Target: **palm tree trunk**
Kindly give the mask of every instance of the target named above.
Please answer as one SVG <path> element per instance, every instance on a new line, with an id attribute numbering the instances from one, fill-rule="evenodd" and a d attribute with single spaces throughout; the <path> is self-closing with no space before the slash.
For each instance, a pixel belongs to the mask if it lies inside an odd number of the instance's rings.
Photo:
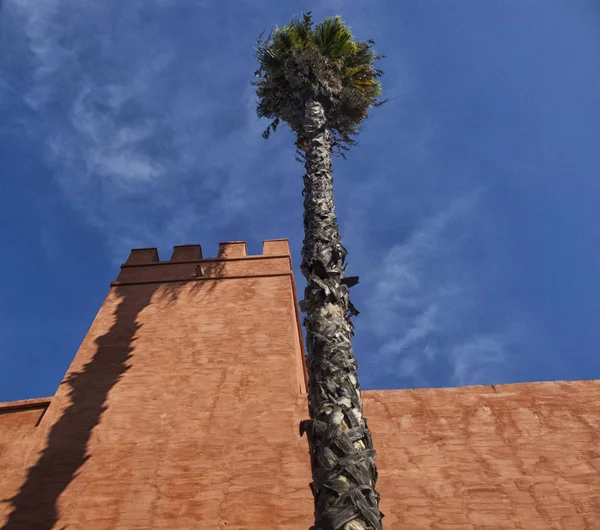
<path id="1" fill-rule="evenodd" d="M 330 134 L 325 127 L 325 113 L 322 104 L 311 100 L 307 103 L 304 124 L 304 135 L 308 145 L 305 162 L 306 172 L 304 179 L 304 237 L 301 270 L 308 282 L 301 308 L 306 314 L 304 325 L 306 329 L 309 409 L 310 419 L 300 422 L 300 434 L 307 433 L 310 452 L 313 481 L 310 485 L 315 499 L 315 526 L 310 530 L 380 530 L 383 515 L 379 509 L 379 495 L 376 491 L 377 472 L 371 435 L 362 412 L 356 362 L 351 343 L 353 328 L 349 318 L 356 312 L 349 299 L 348 288 L 355 280 L 344 276 L 346 251 L 342 244 L 334 209 L 332 169 L 332 143 Z"/>

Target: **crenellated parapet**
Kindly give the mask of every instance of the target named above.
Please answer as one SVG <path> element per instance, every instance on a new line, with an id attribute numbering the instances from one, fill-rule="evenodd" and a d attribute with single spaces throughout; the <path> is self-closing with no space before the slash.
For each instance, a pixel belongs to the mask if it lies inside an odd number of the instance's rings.
<path id="1" fill-rule="evenodd" d="M 132 249 L 126 262 L 121 265 L 121 272 L 113 285 L 164 282 L 209 280 L 219 278 L 230 278 L 283 275 L 292 273 L 289 243 L 287 239 L 277 239 L 273 240 L 264 240 L 262 255 L 248 255 L 245 241 L 220 242 L 216 257 L 204 258 L 201 245 L 195 244 L 174 246 L 170 260 L 165 261 L 160 259 L 156 248 Z"/>

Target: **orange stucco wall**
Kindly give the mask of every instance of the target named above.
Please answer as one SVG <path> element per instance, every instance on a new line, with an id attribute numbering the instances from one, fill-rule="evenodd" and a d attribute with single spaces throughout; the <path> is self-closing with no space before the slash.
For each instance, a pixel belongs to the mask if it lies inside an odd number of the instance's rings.
<path id="1" fill-rule="evenodd" d="M 221 244 L 217 258 L 203 259 L 199 245 L 176 247 L 170 261 L 160 262 L 155 249 L 134 250 L 115 281 L 56 394 L 50 399 L 0 404 L 0 500 L 0 529 L 276 529 L 307 530 L 312 524 L 312 499 L 307 441 L 298 434 L 298 422 L 307 417 L 306 384 L 299 320 L 287 240 L 266 241 L 261 256 L 247 256 L 244 242 Z M 376 448 L 385 529 L 392 530 L 600 529 L 600 380 L 477 387 L 363 392 L 363 401 Z"/>
<path id="2" fill-rule="evenodd" d="M 0 520 L 7 529 L 194 529 L 306 528 L 312 515 L 307 441 L 298 437 L 298 423 L 307 413 L 302 353 L 287 241 L 265 242 L 264 257 L 244 257 L 239 244 L 221 247 L 225 261 L 206 261 L 204 274 L 196 280 L 194 261 L 178 255 L 177 264 L 142 264 L 154 257 L 135 252 L 109 293 L 38 428 L 31 423 L 0 430 L 0 498 L 11 500 L 0 505 Z"/>
<path id="3" fill-rule="evenodd" d="M 386 529 L 445 529 L 502 530 L 515 529 L 600 530 L 600 381 L 571 381 L 437 389 L 365 391 L 363 395 L 365 410 L 373 435 L 380 475 L 381 509 L 386 515 L 384 521 Z"/>

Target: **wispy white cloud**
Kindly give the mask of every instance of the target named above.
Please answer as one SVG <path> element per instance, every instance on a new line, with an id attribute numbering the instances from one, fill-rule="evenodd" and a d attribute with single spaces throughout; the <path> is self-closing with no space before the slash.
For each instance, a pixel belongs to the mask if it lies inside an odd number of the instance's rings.
<path id="1" fill-rule="evenodd" d="M 181 6 L 166 1 L 146 2 L 135 0 L 122 4 L 92 0 L 81 3 L 70 0 L 20 0 L 8 13 L 26 34 L 29 49 L 18 52 L 29 58 L 29 79 L 23 97 L 38 113 L 39 121 L 29 126 L 39 132 L 42 121 L 42 136 L 59 184 L 83 217 L 106 234 L 116 258 L 120 260 L 129 245 L 169 245 L 195 240 L 256 211 L 250 208 L 277 201 L 277 192 L 285 193 L 290 180 L 281 178 L 282 168 L 297 172 L 290 149 L 274 151 L 273 147 L 282 145 L 282 137 L 270 139 L 268 168 L 264 163 L 263 124 L 256 119 L 253 88 L 249 85 L 253 69 L 252 42 L 241 41 L 227 29 L 227 9 L 219 13 L 220 20 L 206 19 L 202 10 L 211 7 L 199 2 L 187 5 L 200 27 L 180 31 L 159 22 Z M 219 50 L 228 56 L 228 64 L 223 64 L 223 55 L 210 52 L 215 38 L 219 39 Z M 211 26 L 210 42 L 203 35 L 202 24 Z M 270 194 L 262 192 L 268 183 Z"/>
<path id="2" fill-rule="evenodd" d="M 459 385 L 483 383 L 491 377 L 498 377 L 510 359 L 511 331 L 502 329 L 494 333 L 478 331 L 475 320 L 481 303 L 481 284 L 468 263 L 461 259 L 463 244 L 478 213 L 483 194 L 482 190 L 475 190 L 456 199 L 440 212 L 424 220 L 403 243 L 394 245 L 383 258 L 381 266 L 374 269 L 364 280 L 373 294 L 366 299 L 363 317 L 372 338 L 378 345 L 377 351 L 366 359 L 367 382 L 375 383 L 376 378 L 393 373 L 408 386 L 429 386 L 439 375 L 432 369 L 440 367 L 449 372 L 445 379 Z"/>
<path id="3" fill-rule="evenodd" d="M 510 361 L 508 348 L 511 344 L 512 336 L 508 333 L 502 334 L 473 336 L 453 346 L 450 351 L 450 358 L 453 370 L 452 379 L 455 384 L 459 385 L 482 384 L 491 378 L 495 378 L 502 372 L 504 364 Z"/>
<path id="4" fill-rule="evenodd" d="M 154 120 L 142 119 L 120 122 L 117 117 L 125 101 L 122 96 L 112 97 L 107 101 L 111 108 L 109 113 L 94 108 L 94 103 L 87 99 L 94 96 L 93 88 L 89 85 L 79 91 L 72 105 L 70 116 L 70 127 L 58 137 L 48 140 L 57 159 L 64 161 L 66 157 L 61 150 L 67 148 L 74 148 L 79 154 L 81 163 L 85 169 L 86 178 L 110 178 L 116 186 L 131 186 L 164 176 L 165 168 L 161 161 L 145 148 L 144 143 L 158 133 Z M 118 92 L 123 93 L 123 87 L 118 87 Z"/>

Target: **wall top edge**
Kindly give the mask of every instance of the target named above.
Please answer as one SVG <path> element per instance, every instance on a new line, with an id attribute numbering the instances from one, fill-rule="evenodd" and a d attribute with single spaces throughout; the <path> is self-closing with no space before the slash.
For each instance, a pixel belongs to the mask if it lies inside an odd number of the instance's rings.
<path id="1" fill-rule="evenodd" d="M 231 241 L 219 243 L 216 257 L 203 257 L 201 244 L 184 244 L 174 246 L 170 260 L 160 260 L 157 247 L 131 249 L 129 257 L 122 267 L 145 265 L 207 261 L 261 258 L 269 257 L 290 257 L 290 251 L 289 242 L 287 238 L 263 240 L 262 254 L 248 255 L 246 241 Z"/>
<path id="2" fill-rule="evenodd" d="M 35 408 L 39 408 L 47 406 L 51 403 L 52 398 L 49 397 L 45 398 L 38 398 L 21 400 L 5 402 L 0 402 L 0 413 L 9 412 L 13 410 L 21 410 Z"/>

